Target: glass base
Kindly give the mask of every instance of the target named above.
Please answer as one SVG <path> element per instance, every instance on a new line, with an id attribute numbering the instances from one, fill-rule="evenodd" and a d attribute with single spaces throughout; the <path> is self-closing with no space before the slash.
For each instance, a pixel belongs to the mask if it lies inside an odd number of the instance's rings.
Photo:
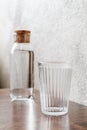
<path id="1" fill-rule="evenodd" d="M 48 107 L 50 108 L 42 109 L 42 113 L 46 115 L 57 116 L 59 116 L 64 115 L 68 113 L 68 109 L 67 108 L 57 107 Z"/>

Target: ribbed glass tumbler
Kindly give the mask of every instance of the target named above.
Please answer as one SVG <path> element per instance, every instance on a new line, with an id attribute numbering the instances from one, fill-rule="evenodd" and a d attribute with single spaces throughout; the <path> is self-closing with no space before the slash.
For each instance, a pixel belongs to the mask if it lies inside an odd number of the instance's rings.
<path id="1" fill-rule="evenodd" d="M 71 78 L 72 70 L 70 66 L 64 63 L 52 62 L 39 62 L 38 65 L 39 69 L 39 73 L 40 89 L 40 93 L 41 107 L 42 113 L 47 114 L 45 115 L 50 115 L 57 116 L 66 114 L 68 112 L 69 98 L 70 92 Z"/>

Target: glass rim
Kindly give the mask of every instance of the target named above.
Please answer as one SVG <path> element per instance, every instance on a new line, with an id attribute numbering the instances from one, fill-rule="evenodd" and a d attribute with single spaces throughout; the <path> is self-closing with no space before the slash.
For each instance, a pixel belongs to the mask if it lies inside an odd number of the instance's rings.
<path id="1" fill-rule="evenodd" d="M 50 67 L 63 68 L 68 68 L 72 69 L 72 66 L 66 62 L 64 61 L 50 61 L 46 60 L 44 61 L 38 61 L 38 66 L 41 67 L 45 66 Z"/>

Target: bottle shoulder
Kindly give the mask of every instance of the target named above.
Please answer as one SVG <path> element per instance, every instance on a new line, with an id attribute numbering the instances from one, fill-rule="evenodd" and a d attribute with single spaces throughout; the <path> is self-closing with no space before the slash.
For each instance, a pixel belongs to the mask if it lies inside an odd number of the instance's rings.
<path id="1" fill-rule="evenodd" d="M 34 51 L 33 46 L 31 44 L 25 43 L 21 43 L 17 44 L 19 43 L 14 43 L 14 44 L 11 50 L 11 54 L 15 52 L 16 51 L 30 51 L 28 50 L 33 51 Z"/>

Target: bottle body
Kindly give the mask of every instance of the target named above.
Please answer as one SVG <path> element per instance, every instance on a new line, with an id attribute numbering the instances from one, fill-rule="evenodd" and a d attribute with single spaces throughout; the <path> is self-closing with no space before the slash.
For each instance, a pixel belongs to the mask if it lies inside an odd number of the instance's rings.
<path id="1" fill-rule="evenodd" d="M 13 100 L 21 100 L 26 99 L 30 97 L 33 97 L 34 80 L 34 52 L 31 46 L 32 45 L 26 44 L 21 44 L 23 43 L 17 44 L 16 42 L 13 46 L 12 50 L 11 51 L 11 64 L 10 79 L 10 95 Z"/>

